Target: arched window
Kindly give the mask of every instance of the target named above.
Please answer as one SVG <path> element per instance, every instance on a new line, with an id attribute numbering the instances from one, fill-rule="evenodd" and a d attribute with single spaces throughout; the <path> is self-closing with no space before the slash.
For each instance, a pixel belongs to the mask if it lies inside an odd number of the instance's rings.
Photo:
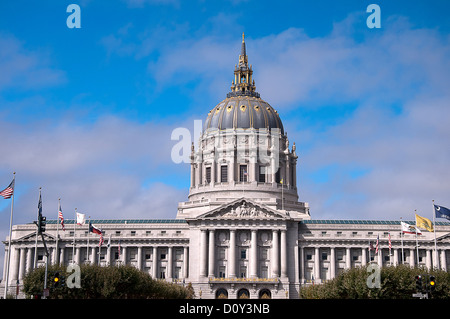
<path id="1" fill-rule="evenodd" d="M 216 292 L 215 296 L 216 294 L 216 299 L 228 299 L 228 294 L 227 290 L 223 288 L 219 288 L 219 290 L 218 288 Z"/>
<path id="2" fill-rule="evenodd" d="M 237 294 L 239 300 L 240 299 L 250 299 L 250 294 L 248 290 L 244 288 L 243 288 L 239 290 Z"/>
<path id="3" fill-rule="evenodd" d="M 271 291 L 268 289 L 261 289 L 259 293 L 259 299 L 271 299 Z"/>

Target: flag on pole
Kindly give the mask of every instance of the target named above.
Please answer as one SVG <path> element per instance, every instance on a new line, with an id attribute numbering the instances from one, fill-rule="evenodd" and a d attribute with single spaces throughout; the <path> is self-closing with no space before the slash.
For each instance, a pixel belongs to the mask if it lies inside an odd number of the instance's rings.
<path id="1" fill-rule="evenodd" d="M 416 234 L 416 229 L 418 235 L 422 235 L 422 232 L 416 227 L 412 225 L 402 222 L 401 223 L 401 229 L 403 233 L 412 234 Z"/>
<path id="2" fill-rule="evenodd" d="M 101 229 L 98 228 L 90 223 L 89 224 L 89 232 L 91 232 L 101 235 L 102 233 Z"/>
<path id="3" fill-rule="evenodd" d="M 0 192 L 0 195 L 4 197 L 4 199 L 8 199 L 11 198 L 14 193 L 14 191 L 15 179 L 13 179 L 9 186 Z"/>
<path id="4" fill-rule="evenodd" d="M 379 235 L 377 235 L 377 240 L 375 248 L 375 254 L 377 254 L 379 249 Z"/>
<path id="5" fill-rule="evenodd" d="M 77 224 L 79 225 L 83 225 L 85 222 L 85 214 L 82 214 L 77 212 L 76 214 L 77 220 Z"/>
<path id="6" fill-rule="evenodd" d="M 104 241 L 103 237 L 103 233 L 101 232 L 100 234 L 99 247 L 101 247 Z"/>
<path id="7" fill-rule="evenodd" d="M 61 205 L 59 202 L 58 207 L 58 219 L 60 220 L 63 232 L 64 231 L 65 231 L 64 219 L 61 207 Z"/>
<path id="8" fill-rule="evenodd" d="M 450 220 L 450 209 L 447 208 L 442 206 L 436 205 L 434 205 L 435 215 L 436 218 L 444 218 Z"/>
<path id="9" fill-rule="evenodd" d="M 420 216 L 416 214 L 415 213 L 416 221 L 416 226 L 419 227 L 424 228 L 430 232 L 432 232 L 434 231 L 432 221 L 428 219 Z"/>
<path id="10" fill-rule="evenodd" d="M 375 250 L 375 248 L 374 248 L 372 243 L 369 241 L 369 251 Z"/>

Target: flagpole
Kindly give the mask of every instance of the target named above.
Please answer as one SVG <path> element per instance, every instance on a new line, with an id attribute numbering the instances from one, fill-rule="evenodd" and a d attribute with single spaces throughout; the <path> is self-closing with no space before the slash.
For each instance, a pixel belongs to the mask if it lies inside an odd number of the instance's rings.
<path id="1" fill-rule="evenodd" d="M 56 235 L 55 252 L 56 250 L 55 257 L 55 264 L 59 264 L 58 244 L 59 240 L 59 213 L 60 201 L 60 197 L 58 200 L 58 204 L 57 221 L 57 230 Z"/>
<path id="2" fill-rule="evenodd" d="M 75 264 L 75 235 L 77 219 L 77 208 L 75 208 L 74 226 L 74 230 L 73 235 L 74 233 L 73 242 L 73 249 L 72 260 L 72 264 Z"/>
<path id="3" fill-rule="evenodd" d="M 89 256 L 89 244 L 90 232 L 90 228 L 89 230 L 91 222 L 90 219 L 90 215 L 89 217 L 88 233 L 87 244 L 87 261 L 88 265 L 90 263 Z"/>
<path id="4" fill-rule="evenodd" d="M 435 216 L 434 204 L 434 200 L 432 200 L 433 210 L 433 227 L 434 233 L 435 251 L 435 265 L 438 270 L 439 270 L 440 266 L 440 264 L 437 252 L 437 244 L 436 233 Z"/>
<path id="5" fill-rule="evenodd" d="M 404 264 L 404 253 L 403 240 L 404 232 L 403 234 L 402 223 L 402 217 L 400 217 L 401 222 L 400 226 L 401 224 L 401 235 L 400 233 L 401 239 L 401 252 L 402 264 Z"/>
<path id="6" fill-rule="evenodd" d="M 417 225 L 417 217 L 415 217 L 416 219 L 415 231 L 416 243 L 417 260 L 417 267 L 419 267 L 419 251 L 418 246 L 417 231 L 418 226 Z M 416 213 L 416 210 L 415 211 Z"/>
<path id="7" fill-rule="evenodd" d="M 13 216 L 14 196 L 14 188 L 12 193 L 11 200 L 12 198 L 11 205 L 10 224 L 9 236 L 8 243 L 7 267 L 6 272 L 6 279 L 4 295 L 4 299 L 8 298 L 7 297 L 7 295 L 9 276 L 9 270 L 11 251 L 11 244 L 12 228 Z M 15 189 L 15 176 L 16 172 L 13 172 L 13 183 Z"/>
<path id="8" fill-rule="evenodd" d="M 36 227 L 36 236 L 35 245 L 34 262 L 34 268 L 37 268 L 37 257 L 38 247 L 37 249 L 38 241 L 38 227 Z M 39 190 L 39 200 L 41 197 L 41 188 L 43 187 L 40 187 Z M 39 219 L 39 209 L 38 211 L 38 221 Z"/>

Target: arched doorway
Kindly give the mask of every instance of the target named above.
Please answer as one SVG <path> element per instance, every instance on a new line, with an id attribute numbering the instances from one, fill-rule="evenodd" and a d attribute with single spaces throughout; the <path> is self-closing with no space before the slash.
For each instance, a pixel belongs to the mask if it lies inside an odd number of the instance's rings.
<path id="1" fill-rule="evenodd" d="M 248 290 L 244 288 L 243 288 L 239 290 L 237 294 L 238 299 L 248 299 L 250 298 L 250 294 Z"/>
<path id="2" fill-rule="evenodd" d="M 271 299 L 271 291 L 268 289 L 261 289 L 259 293 L 259 299 Z"/>
<path id="3" fill-rule="evenodd" d="M 227 290 L 223 288 L 220 288 L 216 290 L 216 294 L 215 295 L 216 299 L 228 299 L 228 294 Z"/>

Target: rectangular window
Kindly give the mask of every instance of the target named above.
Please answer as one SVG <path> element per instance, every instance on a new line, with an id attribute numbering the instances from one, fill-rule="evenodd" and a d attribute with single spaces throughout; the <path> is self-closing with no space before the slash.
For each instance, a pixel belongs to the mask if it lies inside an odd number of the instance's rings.
<path id="1" fill-rule="evenodd" d="M 322 260 L 327 260 L 328 254 L 326 252 L 322 252 Z"/>
<path id="2" fill-rule="evenodd" d="M 206 183 L 210 183 L 211 181 L 211 167 L 206 167 L 205 169 L 205 173 Z"/>
<path id="3" fill-rule="evenodd" d="M 259 169 L 259 182 L 264 183 L 266 182 L 266 167 L 264 166 L 260 166 Z"/>
<path id="4" fill-rule="evenodd" d="M 166 268 L 165 267 L 161 267 L 160 272 L 160 279 L 165 279 L 166 272 Z"/>
<path id="5" fill-rule="evenodd" d="M 228 182 L 228 166 L 226 165 L 222 165 L 221 168 L 221 182 Z"/>
<path id="6" fill-rule="evenodd" d="M 242 278 L 246 278 L 247 276 L 247 267 L 245 266 L 241 266 L 240 269 L 240 277 Z"/>
<path id="7" fill-rule="evenodd" d="M 240 165 L 240 182 L 247 182 L 248 180 L 248 176 L 247 165 Z"/>
<path id="8" fill-rule="evenodd" d="M 246 255 L 246 249 L 242 249 L 241 252 L 241 259 L 246 259 L 247 258 Z"/>
<path id="9" fill-rule="evenodd" d="M 226 270 L 225 266 L 220 266 L 219 269 L 219 278 L 225 278 L 226 276 Z"/>
<path id="10" fill-rule="evenodd" d="M 266 266 L 262 266 L 261 269 L 261 278 L 268 278 L 268 267 Z"/>

